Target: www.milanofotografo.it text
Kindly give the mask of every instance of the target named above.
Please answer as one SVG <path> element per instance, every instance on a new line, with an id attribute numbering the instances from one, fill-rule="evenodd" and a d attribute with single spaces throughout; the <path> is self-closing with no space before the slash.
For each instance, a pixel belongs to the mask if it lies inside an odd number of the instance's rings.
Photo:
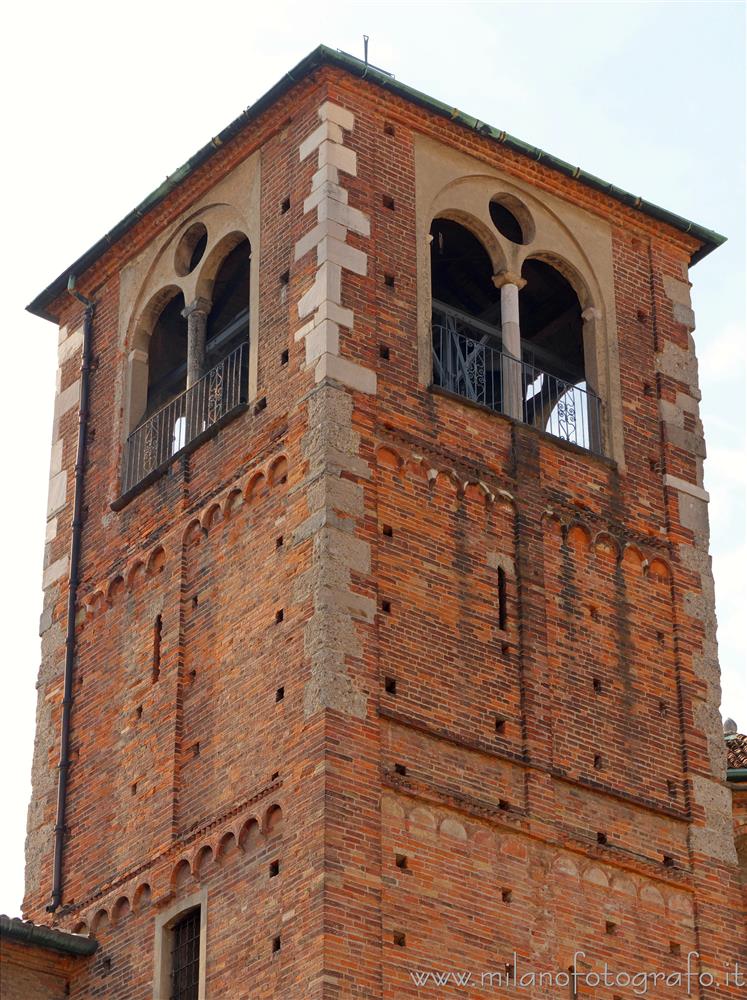
<path id="1" fill-rule="evenodd" d="M 586 954 L 582 951 L 575 951 L 572 966 L 562 970 L 537 970 L 526 964 L 515 952 L 511 961 L 490 970 L 408 970 L 411 981 L 417 988 L 476 988 L 488 991 L 518 992 L 543 986 L 572 988 L 571 996 L 584 987 L 627 988 L 636 996 L 645 996 L 656 990 L 666 989 L 677 990 L 679 996 L 695 996 L 702 988 L 721 987 L 733 989 L 737 995 L 747 995 L 747 976 L 737 962 L 726 962 L 720 972 L 698 969 L 700 954 L 692 950 L 685 958 L 685 968 L 680 970 L 622 969 L 611 968 L 606 961 L 599 970 L 591 968 L 585 962 Z"/>

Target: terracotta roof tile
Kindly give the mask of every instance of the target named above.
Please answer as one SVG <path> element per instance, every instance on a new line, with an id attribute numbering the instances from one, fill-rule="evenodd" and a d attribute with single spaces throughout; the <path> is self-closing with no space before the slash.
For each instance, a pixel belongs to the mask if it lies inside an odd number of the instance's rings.
<path id="1" fill-rule="evenodd" d="M 747 734 L 735 734 L 726 737 L 727 755 L 727 765 L 729 769 L 743 768 L 747 768 Z"/>

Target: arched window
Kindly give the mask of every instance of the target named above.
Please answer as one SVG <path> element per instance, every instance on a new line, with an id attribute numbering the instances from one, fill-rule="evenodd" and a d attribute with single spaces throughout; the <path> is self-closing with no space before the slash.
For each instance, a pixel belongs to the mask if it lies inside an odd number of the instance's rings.
<path id="1" fill-rule="evenodd" d="M 150 339 L 148 353 L 148 379 L 146 409 L 141 419 L 145 420 L 186 389 L 187 321 L 183 314 L 185 304 L 183 294 L 179 292 L 165 305 L 155 323 Z"/>
<path id="2" fill-rule="evenodd" d="M 431 285 L 434 304 L 444 305 L 489 326 L 493 334 L 500 338 L 501 313 L 500 294 L 493 282 L 493 267 L 490 257 L 480 241 L 463 225 L 447 219 L 436 219 L 431 228 Z"/>
<path id="3" fill-rule="evenodd" d="M 542 260 L 530 259 L 523 264 L 522 275 L 526 283 L 519 297 L 519 309 L 523 371 L 523 419 L 553 435 L 595 451 L 601 451 L 599 401 L 586 382 L 582 309 L 578 296 L 569 281 L 552 265 Z"/>
<path id="4" fill-rule="evenodd" d="M 550 374 L 575 384 L 584 381 L 584 353 L 581 308 L 576 292 L 564 276 L 551 265 L 541 260 L 530 259 L 525 262 L 521 272 L 526 284 L 519 297 L 522 356 L 524 360 L 541 368 Z"/>
<path id="5" fill-rule="evenodd" d="M 206 368 L 212 367 L 238 347 L 248 342 L 249 332 L 249 292 L 251 248 L 248 239 L 242 239 L 227 255 L 220 266 L 213 283 L 212 304 L 207 320 L 206 347 Z"/>
<path id="6" fill-rule="evenodd" d="M 593 451 L 601 451 L 601 403 L 586 380 L 582 307 L 575 289 L 559 270 L 543 260 L 526 259 L 520 275 L 505 271 L 495 274 L 492 258 L 477 236 L 459 222 L 436 218 L 431 227 L 430 261 L 431 267 L 433 381 L 434 385 Z M 523 230 L 514 232 L 516 244 Z M 500 217 L 504 229 L 509 225 Z"/>
<path id="7" fill-rule="evenodd" d="M 502 406 L 501 361 L 501 296 L 493 281 L 493 267 L 490 257 L 479 240 L 465 226 L 450 220 L 437 218 L 431 228 L 431 274 L 434 383 L 449 391 L 500 411 Z"/>
<path id="8" fill-rule="evenodd" d="M 170 286 L 171 296 L 152 322 L 153 309 L 147 308 L 140 321 L 131 366 L 130 419 L 134 426 L 125 443 L 122 483 L 122 495 L 165 470 L 174 455 L 197 444 L 212 430 L 245 405 L 248 395 L 249 346 L 250 246 L 247 238 L 237 232 L 221 242 L 203 259 L 208 238 L 205 226 L 194 224 L 178 246 L 175 268 L 181 274 L 197 273 L 195 300 L 185 304 L 183 293 Z M 156 303 L 169 292 L 165 289 L 150 301 Z"/>

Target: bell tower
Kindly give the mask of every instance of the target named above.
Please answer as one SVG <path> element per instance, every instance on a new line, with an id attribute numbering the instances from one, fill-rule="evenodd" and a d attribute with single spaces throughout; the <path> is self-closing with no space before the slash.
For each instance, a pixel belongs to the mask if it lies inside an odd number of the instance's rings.
<path id="1" fill-rule="evenodd" d="M 747 961 L 743 906 L 718 705 L 719 682 L 689 268 L 724 239 L 448 108 L 351 57 L 320 47 L 189 161 L 33 301 L 30 311 L 59 324 L 59 366 L 50 479 L 37 736 L 28 829 L 25 917 L 99 944 L 66 975 L 72 998 L 399 998 L 431 995 L 438 975 L 480 997 L 533 973 L 526 996 L 626 996 L 623 979 L 601 989 L 601 972 L 721 975 L 701 996 L 733 996 L 722 975 Z"/>

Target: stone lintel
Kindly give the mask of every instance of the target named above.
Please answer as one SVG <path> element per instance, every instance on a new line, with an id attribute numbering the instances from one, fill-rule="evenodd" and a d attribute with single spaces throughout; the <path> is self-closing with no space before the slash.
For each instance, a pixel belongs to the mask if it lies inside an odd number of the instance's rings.
<path id="1" fill-rule="evenodd" d="M 710 498 L 708 492 L 700 487 L 670 474 L 664 474 L 663 479 L 664 485 L 668 487 L 690 495 L 707 503 Z"/>

